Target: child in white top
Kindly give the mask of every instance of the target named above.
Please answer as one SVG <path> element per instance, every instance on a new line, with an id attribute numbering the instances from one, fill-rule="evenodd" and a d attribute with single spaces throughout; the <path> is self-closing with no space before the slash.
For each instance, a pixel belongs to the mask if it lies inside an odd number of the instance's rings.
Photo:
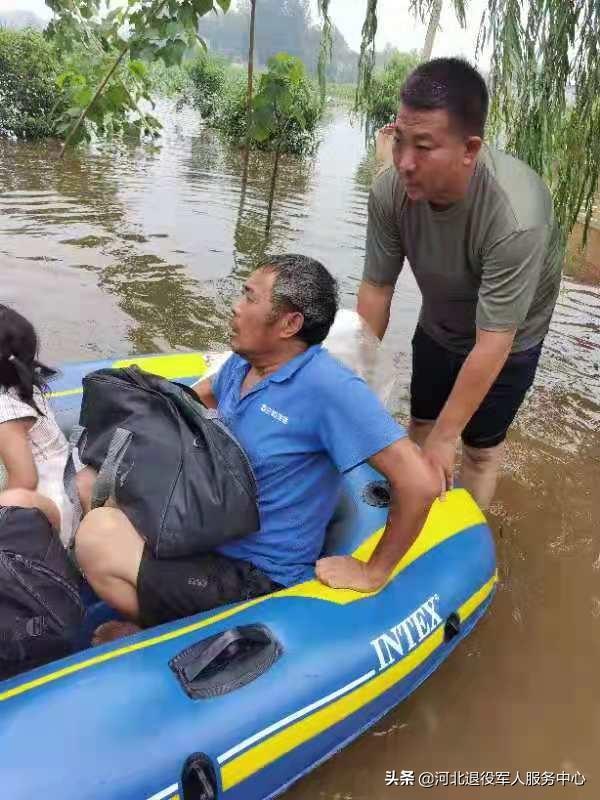
<path id="1" fill-rule="evenodd" d="M 64 489 L 63 475 L 68 455 L 68 445 L 46 400 L 44 378 L 50 371 L 37 361 L 38 340 L 33 325 L 12 309 L 0 304 L 0 466 L 0 506 L 34 507 L 43 512 L 65 544 L 71 534 L 73 509 Z"/>

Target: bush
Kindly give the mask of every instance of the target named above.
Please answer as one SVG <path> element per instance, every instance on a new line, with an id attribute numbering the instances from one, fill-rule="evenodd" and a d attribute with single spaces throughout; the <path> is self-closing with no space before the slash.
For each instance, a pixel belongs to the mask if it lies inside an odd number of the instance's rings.
<path id="1" fill-rule="evenodd" d="M 255 72 L 253 111 L 253 126 L 250 136 L 251 144 L 261 149 L 274 149 L 279 142 L 281 151 L 299 154 L 307 152 L 314 146 L 316 129 L 321 113 L 320 99 L 316 88 L 308 78 L 301 60 L 285 54 L 280 54 L 269 60 L 268 70 L 260 74 Z M 246 141 L 247 129 L 247 75 L 244 69 L 229 64 L 225 59 L 202 53 L 187 67 L 193 86 L 194 103 L 209 126 L 223 133 L 230 139 L 240 143 Z M 285 120 L 274 120 L 278 113 L 275 95 L 279 92 L 279 97 L 285 96 Z"/>
<path id="2" fill-rule="evenodd" d="M 367 129 L 370 134 L 394 120 L 398 110 L 400 89 L 410 72 L 421 62 L 417 52 L 403 53 L 396 51 L 382 71 L 377 73 L 373 76 L 369 90 L 368 97 L 364 98 L 362 106 L 367 118 Z"/>
<path id="3" fill-rule="evenodd" d="M 193 95 L 194 103 L 203 117 L 211 124 L 218 112 L 218 107 L 223 101 L 227 80 L 227 63 L 224 59 L 201 52 L 187 67 L 193 87 Z"/>
<path id="4" fill-rule="evenodd" d="M 12 31 L 0 28 L 0 135 L 15 135 L 22 138 L 38 138 L 52 136 L 64 136 L 90 101 L 116 55 L 115 51 L 105 52 L 100 48 L 92 48 L 79 44 L 61 53 L 38 32 L 32 30 Z M 148 99 L 150 82 L 145 65 L 137 61 L 125 59 L 105 90 L 93 105 L 73 141 L 89 140 L 94 134 L 106 137 L 114 135 L 134 135 L 138 137 L 146 131 L 155 132 L 160 125 L 152 116 L 138 111 L 137 103 L 141 98 Z"/>
<path id="5" fill-rule="evenodd" d="M 157 94 L 167 97 L 177 97 L 186 100 L 190 99 L 193 95 L 194 87 L 190 73 L 190 67 L 179 65 L 175 65 L 167 67 L 161 59 L 150 64 L 149 69 L 149 77 L 152 88 Z"/>
<path id="6" fill-rule="evenodd" d="M 60 97 L 56 84 L 56 80 L 59 70 L 59 63 L 54 49 L 39 32 L 29 29 L 18 31 L 0 29 L 0 135 L 14 135 L 24 138 L 38 138 L 54 134 L 54 113 Z"/>
<path id="7" fill-rule="evenodd" d="M 253 101 L 252 138 L 260 147 L 298 154 L 306 153 L 314 148 L 316 130 L 322 110 L 319 94 L 315 86 L 308 78 L 302 60 L 284 53 L 280 53 L 269 59 L 266 72 L 261 75 L 258 90 Z"/>

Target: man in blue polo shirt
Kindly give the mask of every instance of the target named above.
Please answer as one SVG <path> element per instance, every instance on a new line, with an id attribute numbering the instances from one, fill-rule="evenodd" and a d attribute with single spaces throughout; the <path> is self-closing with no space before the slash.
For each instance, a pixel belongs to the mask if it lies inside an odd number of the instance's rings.
<path id="1" fill-rule="evenodd" d="M 147 626 L 196 613 L 224 603 L 254 597 L 316 576 L 330 586 L 371 592 L 382 586 L 421 528 L 442 480 L 364 382 L 321 347 L 337 312 L 337 288 L 335 280 L 319 262 L 301 255 L 275 256 L 250 276 L 234 309 L 231 344 L 234 352 L 216 375 L 198 383 L 194 389 L 205 406 L 215 408 L 247 452 L 255 472 L 259 493 L 260 530 L 249 536 L 227 543 L 211 554 L 193 558 L 157 560 L 123 514 L 116 509 L 100 508 L 87 515 L 76 537 L 77 559 L 96 592 L 124 615 Z M 367 460 L 389 480 L 392 497 L 387 527 L 369 562 L 365 563 L 348 556 L 319 559 L 328 525 L 339 497 L 341 474 Z"/>

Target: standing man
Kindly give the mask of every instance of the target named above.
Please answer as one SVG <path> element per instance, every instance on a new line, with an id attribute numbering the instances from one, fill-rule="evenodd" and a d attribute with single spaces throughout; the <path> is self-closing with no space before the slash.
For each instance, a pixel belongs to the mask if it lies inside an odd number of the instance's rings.
<path id="1" fill-rule="evenodd" d="M 378 176 L 370 194 L 365 267 L 358 297 L 358 312 L 381 339 L 386 332 L 395 284 L 406 257 L 410 264 L 422 294 L 422 308 L 413 340 L 410 437 L 421 446 L 427 459 L 451 487 L 459 436 L 463 442 L 461 481 L 484 509 L 493 498 L 506 434 L 534 378 L 542 345 L 558 295 L 563 254 L 550 194 L 540 177 L 521 161 L 483 145 L 489 95 L 483 77 L 464 60 L 443 57 L 420 65 L 408 78 L 401 91 L 401 103 L 393 134 L 393 164 Z"/>

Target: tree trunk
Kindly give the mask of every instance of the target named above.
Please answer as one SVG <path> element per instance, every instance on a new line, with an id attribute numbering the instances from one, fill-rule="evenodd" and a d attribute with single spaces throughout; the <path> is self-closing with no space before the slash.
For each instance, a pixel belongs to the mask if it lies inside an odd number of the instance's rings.
<path id="1" fill-rule="evenodd" d="M 246 146 L 247 150 L 249 146 L 252 111 L 253 87 L 254 52 L 255 30 L 256 0 L 250 0 L 251 4 L 251 12 L 249 36 L 248 64 L 247 71 L 248 76 L 247 87 L 246 111 L 247 115 Z"/>
<path id="2" fill-rule="evenodd" d="M 432 7 L 431 14 L 426 36 L 424 47 L 422 53 L 422 60 L 427 61 L 431 58 L 435 37 L 439 26 L 441 15 L 443 0 L 434 0 Z"/>
<path id="3" fill-rule="evenodd" d="M 271 226 L 272 212 L 275 194 L 276 182 L 279 161 L 281 150 L 281 138 L 278 142 L 275 154 L 273 170 L 269 197 L 267 218 L 265 231 L 268 236 Z"/>

